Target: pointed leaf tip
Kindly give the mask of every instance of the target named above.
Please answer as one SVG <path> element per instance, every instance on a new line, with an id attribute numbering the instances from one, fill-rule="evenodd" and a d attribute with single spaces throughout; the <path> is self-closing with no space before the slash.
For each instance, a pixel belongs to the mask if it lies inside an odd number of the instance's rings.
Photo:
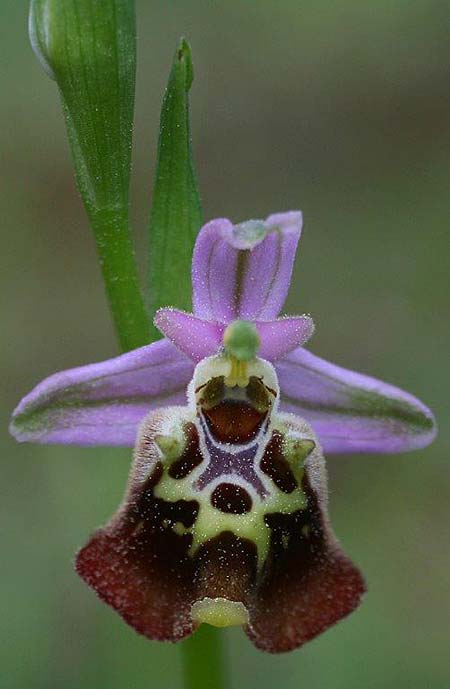
<path id="1" fill-rule="evenodd" d="M 183 36 L 180 40 L 179 45 L 177 51 L 177 56 L 179 63 L 185 66 L 186 74 L 186 79 L 185 83 L 186 91 L 189 91 L 192 85 L 193 79 L 194 77 L 191 50 L 190 46 L 187 40 Z"/>

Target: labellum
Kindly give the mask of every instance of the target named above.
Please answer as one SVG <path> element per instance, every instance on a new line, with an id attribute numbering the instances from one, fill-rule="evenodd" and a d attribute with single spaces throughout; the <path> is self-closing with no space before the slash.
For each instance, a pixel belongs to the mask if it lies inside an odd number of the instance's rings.
<path id="1" fill-rule="evenodd" d="M 241 625 L 257 646 L 267 651 L 285 651 L 300 645 L 354 609 L 365 587 L 360 574 L 339 548 L 327 522 L 325 467 L 320 447 L 309 425 L 297 416 L 278 412 L 279 386 L 273 365 L 255 356 L 258 340 L 253 324 L 237 321 L 226 329 L 223 351 L 198 363 L 189 387 L 187 406 L 165 408 L 150 413 L 140 426 L 127 495 L 117 514 L 105 528 L 99 530 L 77 556 L 77 572 L 139 632 L 153 639 L 178 640 L 189 634 L 202 622 L 218 626 Z"/>

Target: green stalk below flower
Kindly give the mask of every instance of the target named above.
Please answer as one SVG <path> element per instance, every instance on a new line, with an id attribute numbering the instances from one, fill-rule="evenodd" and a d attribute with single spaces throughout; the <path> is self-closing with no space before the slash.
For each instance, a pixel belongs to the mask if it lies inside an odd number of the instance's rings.
<path id="1" fill-rule="evenodd" d="M 220 631 L 207 625 L 202 625 L 194 635 L 181 643 L 181 651 L 184 685 L 184 689 L 226 689 L 228 685 L 226 669 L 226 662 L 223 635 Z"/>

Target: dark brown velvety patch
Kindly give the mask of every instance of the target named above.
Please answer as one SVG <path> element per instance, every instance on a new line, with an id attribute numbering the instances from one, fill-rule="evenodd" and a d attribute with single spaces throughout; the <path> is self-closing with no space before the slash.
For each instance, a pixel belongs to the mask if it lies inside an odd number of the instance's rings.
<path id="1" fill-rule="evenodd" d="M 259 466 L 263 472 L 268 475 L 279 489 L 288 494 L 292 493 L 297 487 L 297 482 L 290 468 L 289 464 L 283 455 L 282 446 L 282 436 L 278 431 L 274 431 L 265 451 L 264 455 Z"/>
<path id="2" fill-rule="evenodd" d="M 142 522 L 145 521 L 147 526 L 151 525 L 155 527 L 160 528 L 180 522 L 187 528 L 193 525 L 198 514 L 199 505 L 196 500 L 185 500 L 181 499 L 175 502 L 170 502 L 157 498 L 153 494 L 153 489 L 159 481 L 163 472 L 163 466 L 159 461 L 152 474 L 142 488 L 140 492 L 136 497 L 133 503 L 130 503 L 126 512 L 123 516 L 124 521 L 133 525 L 135 529 L 142 528 Z"/>
<path id="3" fill-rule="evenodd" d="M 137 632 L 155 640 L 178 640 L 192 633 L 193 626 L 190 616 L 190 607 L 193 593 L 191 581 L 194 575 L 194 563 L 186 554 L 186 544 L 184 539 L 167 529 L 161 532 L 142 529 L 133 534 L 128 530 L 107 528 L 96 532 L 89 542 L 78 554 L 76 560 L 76 571 L 96 592 L 99 597 L 114 608 Z"/>
<path id="4" fill-rule="evenodd" d="M 114 608 L 137 632 L 155 640 L 179 640 L 195 631 L 191 616 L 191 604 L 206 597 L 223 597 L 233 600 L 246 600 L 255 580 L 256 572 L 256 549 L 253 543 L 228 532 L 223 533 L 202 545 L 193 558 L 187 554 L 192 538 L 190 534 L 177 535 L 166 524 L 166 515 L 176 520 L 169 504 L 154 499 L 147 487 L 157 481 L 158 469 L 140 495 L 130 496 L 125 509 L 119 512 L 106 528 L 98 530 L 76 557 L 76 571 L 96 592 L 99 597 Z"/>
<path id="5" fill-rule="evenodd" d="M 85 547 L 81 549 L 76 558 L 76 571 L 96 592 L 99 597 L 114 608 L 137 632 L 155 640 L 178 640 L 190 634 L 194 629 L 190 614 L 190 608 L 194 594 L 193 581 L 195 570 L 195 563 L 188 553 L 192 538 L 191 534 L 176 535 L 167 524 L 177 521 L 191 522 L 199 506 L 194 502 L 180 501 L 172 505 L 153 498 L 151 491 L 159 472 L 157 467 L 153 476 L 139 493 L 130 495 L 126 505 L 105 528 L 97 531 Z"/>
<path id="6" fill-rule="evenodd" d="M 188 423 L 184 425 L 184 430 L 186 437 L 186 444 L 182 455 L 170 467 L 168 471 L 169 476 L 175 479 L 183 479 L 197 467 L 202 461 L 202 457 L 199 446 L 199 441 L 197 429 L 193 423 Z"/>
<path id="7" fill-rule="evenodd" d="M 203 410 L 204 415 L 210 429 L 215 438 L 221 442 L 236 443 L 245 443 L 250 441 L 257 434 L 266 416 L 266 412 L 260 412 L 255 409 L 248 403 L 227 400 L 210 409 Z"/>
<path id="8" fill-rule="evenodd" d="M 211 496 L 211 504 L 217 509 L 225 513 L 238 514 L 243 514 L 249 512 L 252 507 L 252 499 L 247 490 L 239 485 L 224 482 L 216 486 Z"/>
<path id="9" fill-rule="evenodd" d="M 253 592 L 253 599 L 250 605 L 250 626 L 245 631 L 258 648 L 270 652 L 288 651 L 300 646 L 343 618 L 356 608 L 365 590 L 365 584 L 361 574 L 345 554 L 325 527 L 316 496 L 305 478 L 302 487 L 308 497 L 308 507 L 291 515 L 267 515 L 266 522 L 272 531 L 270 552 L 261 579 Z"/>
<path id="10" fill-rule="evenodd" d="M 196 599 L 223 597 L 233 601 L 241 601 L 247 606 L 249 594 L 254 587 L 257 574 L 257 553 L 255 544 L 247 539 L 240 538 L 231 532 L 226 531 L 211 539 L 201 546 L 195 559 L 196 563 L 195 573 Z"/>

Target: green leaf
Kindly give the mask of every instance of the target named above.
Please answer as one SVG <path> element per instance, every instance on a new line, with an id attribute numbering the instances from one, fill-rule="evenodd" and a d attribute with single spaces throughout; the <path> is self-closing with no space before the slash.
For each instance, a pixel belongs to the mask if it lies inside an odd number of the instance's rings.
<path id="1" fill-rule="evenodd" d="M 192 254 L 196 236 L 203 222 L 201 206 L 192 158 L 190 134 L 188 93 L 193 79 L 193 72 L 190 47 L 186 40 L 181 39 L 175 54 L 172 68 L 162 105 L 157 163 L 149 230 L 150 258 L 150 269 L 149 273 L 151 316 L 162 306 L 173 306 L 188 310 L 191 305 L 191 285 L 190 274 Z M 153 326 L 152 337 L 156 340 L 161 334 Z"/>
<path id="2" fill-rule="evenodd" d="M 56 80 L 61 96 L 75 168 L 77 183 L 93 229 L 111 307 L 122 347 L 125 351 L 148 342 L 148 322 L 138 284 L 138 279 L 130 233 L 128 207 L 134 102 L 136 49 L 134 1 L 130 0 L 32 0 L 30 11 L 30 37 L 34 50 L 47 72 Z"/>

